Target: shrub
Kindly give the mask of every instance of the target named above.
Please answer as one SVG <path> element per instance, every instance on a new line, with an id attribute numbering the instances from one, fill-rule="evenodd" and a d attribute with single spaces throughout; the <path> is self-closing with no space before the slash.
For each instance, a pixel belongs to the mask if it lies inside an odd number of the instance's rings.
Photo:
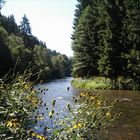
<path id="1" fill-rule="evenodd" d="M 25 72 L 21 77 L 21 75 L 17 75 L 10 83 L 6 83 L 6 85 L 4 81 L 7 79 L 1 79 L 0 84 L 0 139 L 14 140 L 21 139 L 26 139 L 32 136 L 30 134 L 28 131 L 30 126 L 35 122 L 32 118 L 33 110 L 34 112 L 38 104 L 37 91 L 35 91 L 33 87 L 33 83 L 28 80 L 28 79 L 31 75 L 31 73 L 26 71 Z"/>
<path id="2" fill-rule="evenodd" d="M 111 110 L 114 105 L 115 102 L 108 102 L 108 100 L 103 100 L 101 96 L 97 95 L 94 95 L 89 92 L 90 93 L 82 92 L 76 99 L 74 96 L 75 106 L 76 104 L 77 108 L 68 104 L 67 106 L 67 110 L 70 112 L 63 115 L 66 117 L 64 117 L 57 122 L 58 126 L 56 127 L 52 133 L 52 139 L 55 140 L 71 140 L 69 139 L 76 140 L 90 140 L 88 139 L 96 140 L 100 139 L 100 133 L 108 127 L 115 118 L 119 116 L 119 114 L 114 115 L 114 114 L 111 113 Z"/>

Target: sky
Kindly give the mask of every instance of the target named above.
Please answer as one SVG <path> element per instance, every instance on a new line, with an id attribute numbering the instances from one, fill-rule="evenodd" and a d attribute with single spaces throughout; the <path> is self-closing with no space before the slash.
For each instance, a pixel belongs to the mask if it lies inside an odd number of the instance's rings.
<path id="1" fill-rule="evenodd" d="M 29 20 L 31 26 L 32 32 L 34 36 L 38 37 L 39 40 L 41 40 L 46 43 L 47 47 L 52 50 L 57 50 L 55 51 L 62 53 L 60 54 L 65 54 L 68 56 L 72 56 L 73 54 L 72 50 L 71 49 L 71 44 L 72 40 L 70 38 L 73 31 L 72 27 L 73 25 L 74 14 L 75 6 L 77 2 L 77 0 L 6 0 L 6 4 L 5 5 L 2 9 L 1 13 L 6 16 L 13 14 L 18 25 L 19 25 L 21 20 L 22 20 L 23 15 L 26 14 L 26 15 Z"/>

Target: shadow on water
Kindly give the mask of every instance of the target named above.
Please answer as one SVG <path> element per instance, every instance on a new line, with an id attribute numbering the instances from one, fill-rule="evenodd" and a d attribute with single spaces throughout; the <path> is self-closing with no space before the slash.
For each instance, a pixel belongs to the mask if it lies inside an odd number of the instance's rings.
<path id="1" fill-rule="evenodd" d="M 117 99 L 118 101 L 115 106 L 113 110 L 114 113 L 118 113 L 122 112 L 122 115 L 118 119 L 113 122 L 112 126 L 108 128 L 108 132 L 107 134 L 103 134 L 103 140 L 140 140 L 140 92 L 117 90 L 113 90 L 111 91 L 104 91 L 103 94 L 105 97 L 111 99 L 109 100 Z M 39 114 L 43 114 L 44 118 L 44 119 L 38 121 L 37 125 L 34 128 L 34 130 L 42 134 L 44 132 L 44 128 L 49 125 L 52 125 L 48 115 L 49 111 L 53 108 L 51 106 L 52 100 L 56 100 L 56 103 L 53 109 L 57 112 L 58 112 L 63 109 L 64 110 L 65 110 L 65 106 L 68 104 L 74 105 L 72 98 L 73 96 L 77 96 L 78 92 L 71 86 L 71 83 L 72 77 L 68 78 L 52 81 L 52 82 L 36 86 L 36 88 L 45 89 L 49 89 L 39 94 L 39 97 L 43 100 L 42 104 L 43 105 L 38 107 L 37 112 Z M 46 111 L 46 106 L 50 108 Z"/>

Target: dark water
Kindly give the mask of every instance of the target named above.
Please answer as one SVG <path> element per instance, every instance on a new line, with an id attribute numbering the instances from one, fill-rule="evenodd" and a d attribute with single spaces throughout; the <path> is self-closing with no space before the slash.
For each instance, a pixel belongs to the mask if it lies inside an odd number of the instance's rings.
<path id="1" fill-rule="evenodd" d="M 117 120 L 113 122 L 112 126 L 108 128 L 109 132 L 103 136 L 103 140 L 140 140 L 140 92 L 126 91 L 119 91 L 115 90 L 117 91 L 106 91 L 103 93 L 105 97 L 111 99 L 111 100 L 118 99 L 118 101 L 115 106 L 113 110 L 114 113 L 118 113 L 122 112 L 122 115 Z M 65 106 L 68 104 L 74 104 L 72 98 L 73 96 L 77 95 L 77 91 L 76 90 L 72 88 L 71 83 L 72 78 L 67 78 L 63 79 L 57 80 L 45 84 L 39 85 L 35 88 L 47 89 L 46 88 L 49 90 L 42 92 L 39 96 L 43 101 L 42 105 L 41 107 L 40 105 L 37 111 L 37 114 L 41 114 L 43 113 L 44 118 L 38 121 L 37 125 L 33 128 L 40 133 L 44 133 L 44 128 L 49 125 L 52 127 L 52 123 L 49 118 L 48 115 L 49 111 L 52 109 L 51 104 L 52 100 L 56 100 L 56 104 L 54 108 L 53 109 L 57 112 L 61 112 L 61 110 L 65 110 Z M 50 108 L 47 112 L 46 107 L 47 105 Z M 46 106 L 43 105 L 45 102 Z M 69 90 L 66 89 L 69 87 Z"/>

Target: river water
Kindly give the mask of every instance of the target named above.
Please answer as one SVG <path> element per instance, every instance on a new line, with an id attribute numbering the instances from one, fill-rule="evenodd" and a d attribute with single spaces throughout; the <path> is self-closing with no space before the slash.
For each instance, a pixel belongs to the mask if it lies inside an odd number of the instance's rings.
<path id="1" fill-rule="evenodd" d="M 119 90 L 121 91 L 115 91 L 111 90 L 113 91 L 106 91 L 103 93 L 106 98 L 113 99 L 113 100 L 118 99 L 118 101 L 115 106 L 113 112 L 118 113 L 122 112 L 122 115 L 117 120 L 113 122 L 112 127 L 108 128 L 109 132 L 103 136 L 103 140 L 140 140 L 140 92 L 128 91 Z M 49 83 L 42 84 L 35 87 L 35 88 L 41 90 L 39 91 L 43 91 L 39 94 L 39 98 L 41 98 L 43 102 L 40 104 L 43 104 L 38 107 L 36 114 L 40 115 L 40 113 L 43 117 L 43 118 L 39 120 L 34 128 L 34 130 L 41 134 L 44 132 L 44 128 L 49 124 L 51 128 L 52 127 L 52 123 L 49 119 L 48 115 L 50 110 L 53 109 L 57 112 L 65 111 L 66 105 L 69 104 L 74 105 L 72 98 L 77 95 L 78 91 L 75 90 L 71 85 L 72 78 L 68 76 L 68 78 L 61 79 L 59 80 L 55 80 Z M 52 109 L 52 100 L 56 100 L 56 104 Z M 69 90 L 67 89 L 69 86 Z M 43 90 L 46 89 L 48 90 Z"/>
<path id="2" fill-rule="evenodd" d="M 54 122 L 49 118 L 49 113 L 51 110 L 55 110 L 55 116 L 58 112 L 59 113 L 58 117 L 63 117 L 63 116 L 67 109 L 66 108 L 67 105 L 69 104 L 73 106 L 74 105 L 73 101 L 73 97 L 75 96 L 77 92 L 71 85 L 72 77 L 67 77 L 67 78 L 55 80 L 48 83 L 43 84 L 39 85 L 38 85 L 34 88 L 40 91 L 39 98 L 42 100 L 41 105 L 40 105 L 35 113 L 35 116 L 41 116 L 36 125 L 34 128 L 35 131 L 41 134 L 44 132 L 44 128 L 47 126 L 49 126 L 50 128 L 54 127 L 52 126 Z M 56 99 L 55 106 L 52 107 L 52 101 Z"/>

